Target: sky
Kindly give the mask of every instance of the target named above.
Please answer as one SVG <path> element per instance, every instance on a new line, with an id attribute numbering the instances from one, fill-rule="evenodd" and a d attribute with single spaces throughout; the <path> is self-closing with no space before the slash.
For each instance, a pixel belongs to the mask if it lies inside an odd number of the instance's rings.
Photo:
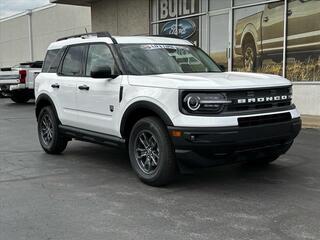
<path id="1" fill-rule="evenodd" d="M 0 18 L 7 17 L 24 11 L 27 9 L 31 9 L 42 6 L 48 4 L 49 4 L 49 0 L 0 0 Z"/>

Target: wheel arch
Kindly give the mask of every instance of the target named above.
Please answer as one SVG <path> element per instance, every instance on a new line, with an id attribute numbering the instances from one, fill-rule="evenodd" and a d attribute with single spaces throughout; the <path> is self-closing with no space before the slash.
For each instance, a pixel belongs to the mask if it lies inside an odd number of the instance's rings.
<path id="1" fill-rule="evenodd" d="M 48 95 L 43 93 L 38 96 L 36 100 L 36 104 L 35 112 L 37 120 L 42 108 L 46 106 L 51 106 L 54 112 L 54 113 L 59 120 L 58 115 L 55 106 L 52 100 Z"/>
<path id="2" fill-rule="evenodd" d="M 173 124 L 170 118 L 164 110 L 160 107 L 154 103 L 146 101 L 139 101 L 130 105 L 124 113 L 121 120 L 120 128 L 120 132 L 122 137 L 125 138 L 129 137 L 130 131 L 130 130 L 137 121 L 144 117 L 151 116 L 155 116 L 162 120 L 165 125 L 168 126 L 173 126 Z"/>

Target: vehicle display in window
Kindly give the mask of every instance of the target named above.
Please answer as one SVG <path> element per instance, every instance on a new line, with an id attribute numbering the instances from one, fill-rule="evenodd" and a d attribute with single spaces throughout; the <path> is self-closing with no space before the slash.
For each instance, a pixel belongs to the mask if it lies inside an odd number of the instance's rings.
<path id="1" fill-rule="evenodd" d="M 281 62 L 283 57 L 284 25 L 284 1 L 265 4 L 263 11 L 256 12 L 237 21 L 235 27 L 235 54 L 242 56 L 242 66 L 245 71 L 256 71 L 261 67 L 263 59 L 271 59 L 276 62 Z M 320 1 L 316 0 L 288 0 L 287 22 L 288 26 L 287 35 L 287 56 L 306 61 L 311 57 L 318 60 L 320 53 Z"/>

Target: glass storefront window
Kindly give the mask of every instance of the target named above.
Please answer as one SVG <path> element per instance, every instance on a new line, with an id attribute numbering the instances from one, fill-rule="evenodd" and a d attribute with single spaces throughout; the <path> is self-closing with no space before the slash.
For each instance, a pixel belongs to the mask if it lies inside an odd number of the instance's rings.
<path id="1" fill-rule="evenodd" d="M 320 1 L 314 0 L 290 0 L 288 6 L 288 13 L 287 44 L 286 77 L 293 81 L 320 81 L 320 9 Z"/>
<path id="2" fill-rule="evenodd" d="M 178 21 L 178 36 L 183 39 L 186 39 L 193 43 L 194 45 L 199 46 L 199 17 L 195 17 L 191 18 L 181 19 Z"/>
<path id="3" fill-rule="evenodd" d="M 178 0 L 178 15 L 179 17 L 184 16 L 186 16 L 199 13 L 200 5 L 199 6 L 200 2 L 199 0 Z"/>
<path id="4" fill-rule="evenodd" d="M 210 25 L 210 46 L 210 55 L 218 64 L 223 65 L 227 70 L 228 68 L 228 59 L 229 29 L 228 31 L 229 25 L 229 15 L 230 14 L 227 13 L 223 14 L 211 16 L 210 17 L 209 23 Z"/>
<path id="5" fill-rule="evenodd" d="M 233 70 L 237 71 L 256 72 L 268 73 L 282 75 L 283 50 L 284 18 L 283 20 L 284 10 L 284 1 L 272 3 L 234 10 L 234 43 L 233 66 Z"/>
<path id="6" fill-rule="evenodd" d="M 265 2 L 268 0 L 234 0 L 234 6 L 239 6 L 244 5 L 258 3 Z"/>
<path id="7" fill-rule="evenodd" d="M 229 8 L 231 7 L 231 1 L 229 0 L 209 0 L 209 10 L 211 10 L 209 11 L 222 9 Z"/>
<path id="8" fill-rule="evenodd" d="M 284 0 L 275 1 L 259 0 L 150 0 L 152 5 L 151 18 L 151 32 L 162 34 L 176 34 L 193 42 L 207 51 L 216 62 L 225 66 L 232 63 L 231 70 L 239 71 L 269 73 L 283 76 L 283 59 L 286 58 L 285 71 L 286 77 L 293 81 L 320 81 L 320 0 L 286 0 L 288 4 L 287 23 L 287 35 L 284 36 Z M 286 56 L 283 55 L 284 37 L 287 43 Z M 232 16 L 228 14 L 232 14 L 233 22 L 230 30 L 229 21 Z M 232 42 L 232 50 L 228 50 L 230 42 Z M 195 17 L 189 15 L 202 13 Z"/>

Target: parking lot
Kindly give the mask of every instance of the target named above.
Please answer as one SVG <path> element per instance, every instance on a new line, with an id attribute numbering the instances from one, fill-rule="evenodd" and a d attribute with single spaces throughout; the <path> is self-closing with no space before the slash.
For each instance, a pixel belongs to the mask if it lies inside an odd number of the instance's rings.
<path id="1" fill-rule="evenodd" d="M 59 156 L 49 156 L 41 150 L 37 137 L 33 103 L 22 105 L 13 104 L 9 99 L 0 99 L 0 239 L 14 240 L 27 239 L 39 240 L 50 239 L 68 240 L 75 239 L 200 239 L 290 239 L 320 239 L 320 131 L 309 129 L 303 130 L 289 153 L 267 168 L 262 169 L 239 165 L 227 166 L 197 171 L 193 174 L 179 177 L 176 183 L 164 188 L 152 188 L 141 183 L 135 176 L 131 169 L 126 153 L 120 150 L 75 141 L 71 143 L 64 154 Z"/>

